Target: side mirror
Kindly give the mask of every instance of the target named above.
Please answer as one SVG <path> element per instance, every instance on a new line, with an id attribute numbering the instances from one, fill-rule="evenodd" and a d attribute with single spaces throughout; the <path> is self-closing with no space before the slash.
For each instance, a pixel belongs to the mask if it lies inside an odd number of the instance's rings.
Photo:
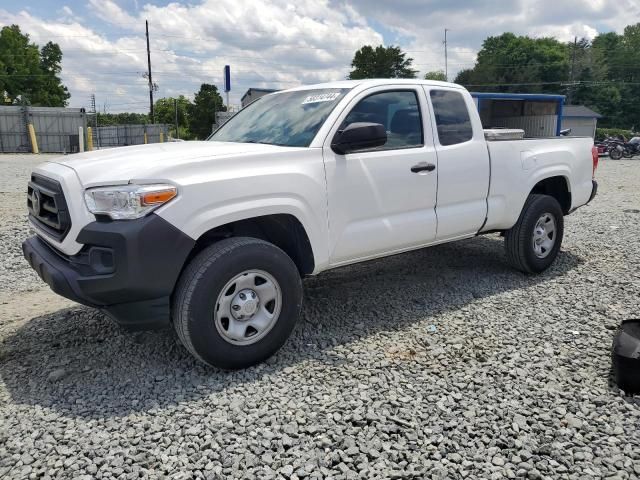
<path id="1" fill-rule="evenodd" d="M 387 141 L 387 136 L 385 128 L 382 124 L 365 122 L 356 122 L 348 125 L 345 129 L 338 131 L 332 140 L 331 147 L 334 152 L 342 155 L 359 150 L 369 149 L 384 145 Z"/>

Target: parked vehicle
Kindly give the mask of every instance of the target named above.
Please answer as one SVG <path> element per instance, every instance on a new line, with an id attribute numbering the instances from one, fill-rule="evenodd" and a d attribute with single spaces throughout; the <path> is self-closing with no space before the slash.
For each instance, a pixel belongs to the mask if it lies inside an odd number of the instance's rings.
<path id="1" fill-rule="evenodd" d="M 604 153 L 609 155 L 612 160 L 619 160 L 624 156 L 625 152 L 625 142 L 615 137 L 606 137 L 603 141 L 596 144 L 596 149 L 597 147 L 599 153 L 601 149 L 605 152 Z"/>
<path id="2" fill-rule="evenodd" d="M 22 243 L 26 259 L 55 292 L 86 305 L 101 308 L 127 328 L 152 328 L 172 324 L 186 348 L 201 362 L 225 368 L 242 368 L 268 358 L 285 342 L 299 317 L 303 296 L 302 277 L 342 266 L 491 232 L 503 232 L 507 261 L 521 272 L 538 273 L 549 267 L 557 256 L 564 235 L 564 217 L 596 196 L 597 152 L 590 137 L 564 137 L 521 139 L 511 131 L 487 132 L 487 141 L 472 96 L 460 86 L 443 82 L 395 79 L 348 81 L 302 87 L 263 96 L 235 115 L 206 141 L 134 146 L 62 157 L 35 168 L 28 189 L 29 222 L 37 234 Z"/>
<path id="3" fill-rule="evenodd" d="M 634 137 L 628 141 L 624 146 L 624 151 L 623 153 L 626 158 L 631 158 L 637 155 L 640 155 L 640 137 Z"/>

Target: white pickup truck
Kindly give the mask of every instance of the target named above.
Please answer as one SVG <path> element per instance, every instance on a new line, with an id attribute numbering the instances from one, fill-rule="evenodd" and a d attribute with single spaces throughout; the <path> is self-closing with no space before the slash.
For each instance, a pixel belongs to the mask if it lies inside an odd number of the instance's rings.
<path id="1" fill-rule="evenodd" d="M 365 80 L 336 82 L 292 89 L 264 96 L 242 110 L 205 141 L 133 146 L 62 157 L 35 168 L 28 186 L 29 222 L 36 234 L 23 243 L 25 258 L 54 292 L 86 305 L 101 308 L 123 325 L 135 329 L 173 325 L 185 347 L 202 362 L 224 368 L 241 368 L 261 361 L 279 349 L 294 327 L 301 309 L 303 293 L 301 278 L 337 267 L 490 232 L 503 232 L 508 262 L 521 271 L 533 273 L 546 269 L 556 258 L 563 236 L 563 217 L 593 199 L 598 185 L 593 179 L 598 158 L 591 138 L 501 139 L 500 132 L 484 132 L 473 98 L 462 86 L 441 82 L 413 80 Z"/>

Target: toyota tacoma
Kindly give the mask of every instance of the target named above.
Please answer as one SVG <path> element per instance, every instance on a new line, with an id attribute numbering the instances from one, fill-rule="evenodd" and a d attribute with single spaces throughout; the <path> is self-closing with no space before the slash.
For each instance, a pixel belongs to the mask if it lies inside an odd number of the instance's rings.
<path id="1" fill-rule="evenodd" d="M 205 141 L 144 145 L 102 150 L 58 158 L 34 168 L 28 186 L 28 218 L 35 235 L 23 242 L 24 257 L 53 291 L 79 303 L 101 309 L 130 330 L 173 326 L 185 347 L 201 362 L 224 368 L 242 368 L 264 360 L 278 350 L 288 338 L 300 314 L 303 296 L 302 278 L 337 267 L 492 232 L 503 233 L 507 259 L 517 270 L 537 274 L 553 264 L 563 240 L 563 217 L 592 200 L 598 186 L 593 178 L 598 159 L 591 137 L 522 138 L 516 131 L 484 130 L 473 99 L 463 87 L 442 81 L 392 80 L 344 81 L 296 88 L 266 95 L 240 111 Z"/>

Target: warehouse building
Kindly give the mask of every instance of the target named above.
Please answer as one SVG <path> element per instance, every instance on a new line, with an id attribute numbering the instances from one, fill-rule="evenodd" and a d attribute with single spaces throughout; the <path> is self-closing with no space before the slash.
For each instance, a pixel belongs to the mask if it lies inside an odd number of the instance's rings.
<path id="1" fill-rule="evenodd" d="M 270 93 L 278 91 L 274 89 L 250 88 L 249 88 L 241 98 L 241 103 L 242 107 L 244 107 L 261 97 Z"/>
<path id="2" fill-rule="evenodd" d="M 599 120 L 603 116 L 584 106 L 570 105 L 572 106 L 564 106 L 562 118 L 562 129 L 571 129 L 570 136 L 590 136 L 595 139 L 598 118 Z"/>

